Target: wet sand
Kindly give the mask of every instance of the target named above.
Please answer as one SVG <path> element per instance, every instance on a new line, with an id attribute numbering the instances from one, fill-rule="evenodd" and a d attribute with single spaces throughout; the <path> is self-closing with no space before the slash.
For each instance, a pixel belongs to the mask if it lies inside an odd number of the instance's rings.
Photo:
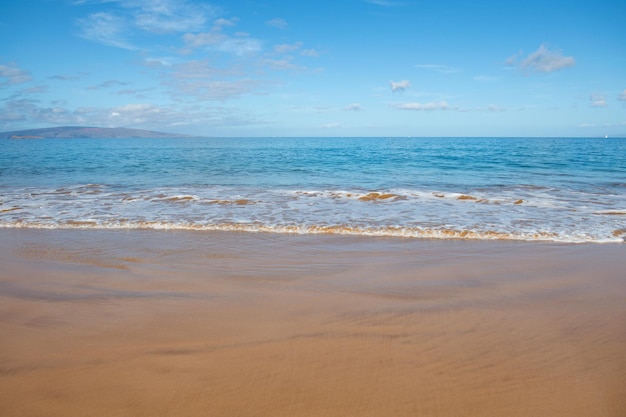
<path id="1" fill-rule="evenodd" d="M 201 232 L 41 230 L 0 229 L 0 416 L 293 416 L 625 416 L 626 407 L 626 245 L 573 245 L 512 242 L 479 242 Z"/>

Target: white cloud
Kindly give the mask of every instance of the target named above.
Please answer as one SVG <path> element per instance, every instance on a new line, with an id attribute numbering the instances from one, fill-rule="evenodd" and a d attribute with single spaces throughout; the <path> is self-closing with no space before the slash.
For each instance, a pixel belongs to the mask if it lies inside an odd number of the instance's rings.
<path id="1" fill-rule="evenodd" d="M 321 126 L 322 128 L 329 129 L 333 129 L 342 128 L 342 127 L 341 123 L 337 122 L 331 122 L 333 123 L 328 123 Z"/>
<path id="2" fill-rule="evenodd" d="M 606 100 L 603 94 L 597 93 L 592 93 L 590 97 L 591 106 L 594 107 L 606 107 L 607 105 Z"/>
<path id="3" fill-rule="evenodd" d="M 29 73 L 21 69 L 14 63 L 9 63 L 6 65 L 0 64 L 0 86 L 7 85 L 14 85 L 28 82 L 32 80 L 32 79 Z"/>
<path id="4" fill-rule="evenodd" d="M 275 18 L 264 22 L 268 25 L 275 28 L 280 29 L 285 29 L 288 25 L 286 21 L 280 18 Z"/>
<path id="5" fill-rule="evenodd" d="M 401 110 L 423 111 L 442 110 L 446 110 L 450 108 L 447 102 L 442 100 L 443 101 L 423 103 L 425 104 L 415 102 L 398 104 L 392 106 Z"/>
<path id="6" fill-rule="evenodd" d="M 547 73 L 557 71 L 566 68 L 571 67 L 575 65 L 575 59 L 570 56 L 565 56 L 559 51 L 550 50 L 546 44 L 542 44 L 538 49 L 538 50 L 532 53 L 521 62 L 517 62 L 519 54 L 509 57 L 505 62 L 508 66 L 518 65 L 523 71 Z"/>
<path id="7" fill-rule="evenodd" d="M 626 101 L 626 89 L 625 89 L 619 94 L 618 99 L 618 100 L 622 101 Z"/>
<path id="8" fill-rule="evenodd" d="M 392 92 L 400 92 L 404 91 L 410 86 L 410 82 L 407 80 L 403 80 L 401 81 L 396 82 L 394 81 L 390 81 L 390 84 Z"/>

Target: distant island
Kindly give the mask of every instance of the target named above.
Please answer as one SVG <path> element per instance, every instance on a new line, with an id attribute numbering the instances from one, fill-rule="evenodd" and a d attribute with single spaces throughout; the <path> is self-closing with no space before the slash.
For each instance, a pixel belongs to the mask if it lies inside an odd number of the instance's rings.
<path id="1" fill-rule="evenodd" d="M 56 138 L 169 138 L 190 137 L 192 136 L 178 134 L 158 132 L 138 129 L 120 128 L 107 128 L 79 126 L 65 126 L 61 127 L 56 127 L 4 132 L 0 132 L 0 139 L 33 139 Z"/>

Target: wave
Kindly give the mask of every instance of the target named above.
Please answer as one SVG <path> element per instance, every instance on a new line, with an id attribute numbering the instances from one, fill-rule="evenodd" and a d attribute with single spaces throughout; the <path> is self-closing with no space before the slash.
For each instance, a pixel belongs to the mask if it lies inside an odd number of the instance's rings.
<path id="1" fill-rule="evenodd" d="M 621 193 L 603 194 L 564 189 L 519 186 L 447 190 L 429 189 L 269 189 L 221 186 L 166 187 L 134 189 L 96 184 L 86 184 L 52 189 L 38 188 L 4 189 L 0 197 L 0 227 L 121 229 L 218 230 L 258 232 L 315 234 L 340 234 L 418 238 L 543 241 L 568 242 L 622 242 L 626 237 L 623 222 L 626 211 L 626 197 Z"/>
<path id="2" fill-rule="evenodd" d="M 389 226 L 385 227 L 367 227 L 348 225 L 306 225 L 302 224 L 284 225 L 230 223 L 207 224 L 188 222 L 140 221 L 133 222 L 123 221 L 100 222 L 92 220 L 72 220 L 58 223 L 49 222 L 21 221 L 0 224 L 0 228 L 64 229 L 115 230 L 139 230 L 190 231 L 208 231 L 259 233 L 270 233 L 312 235 L 320 234 L 377 237 L 431 239 L 478 240 L 507 240 L 541 242 L 578 243 L 626 243 L 626 229 L 618 229 L 613 232 L 611 238 L 605 238 L 601 239 L 582 234 L 560 234 L 548 231 L 520 232 L 505 232 L 489 230 L 485 231 L 467 229 L 408 227 Z"/>

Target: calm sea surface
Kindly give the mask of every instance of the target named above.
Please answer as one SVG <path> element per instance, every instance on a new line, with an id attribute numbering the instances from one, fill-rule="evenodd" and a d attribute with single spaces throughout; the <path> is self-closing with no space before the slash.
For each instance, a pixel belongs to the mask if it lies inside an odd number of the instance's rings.
<path id="1" fill-rule="evenodd" d="M 334 233 L 422 238 L 508 239 L 577 242 L 623 242 L 626 237 L 626 139 L 544 138 L 181 138 L 173 139 L 84 139 L 0 140 L 0 227 L 236 230 L 287 233 Z"/>

